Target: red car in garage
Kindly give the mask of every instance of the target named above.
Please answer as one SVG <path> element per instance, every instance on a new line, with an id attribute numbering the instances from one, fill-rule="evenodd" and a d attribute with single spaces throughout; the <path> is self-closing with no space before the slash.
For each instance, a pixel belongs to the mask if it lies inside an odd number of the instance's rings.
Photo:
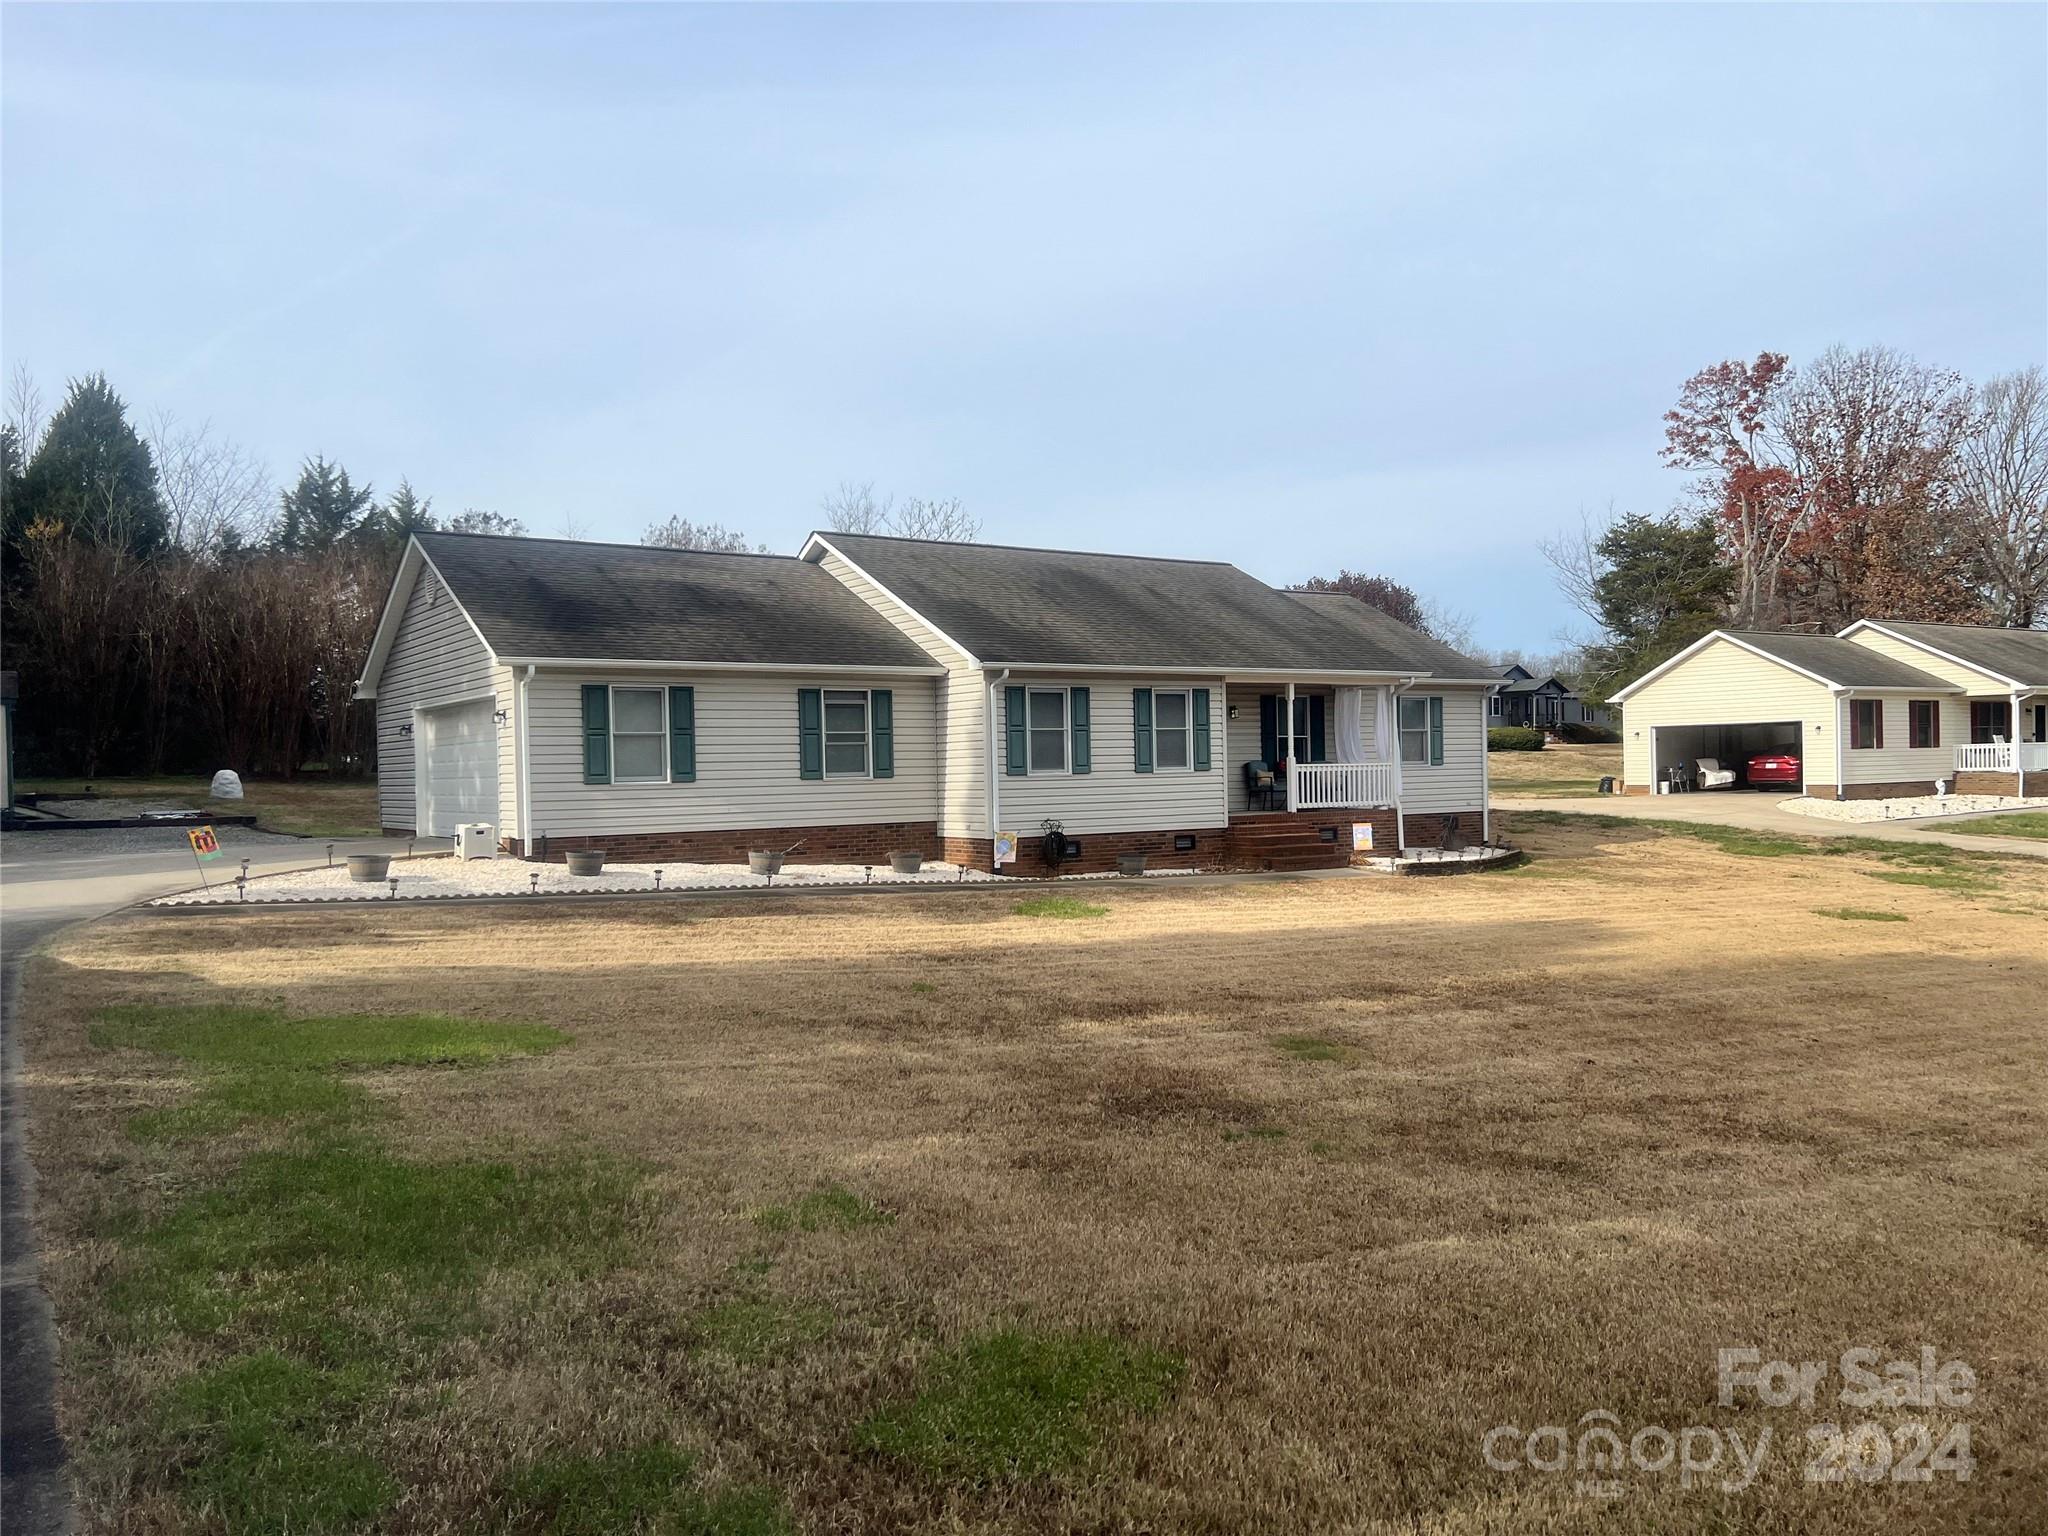
<path id="1" fill-rule="evenodd" d="M 1796 790 L 1802 786 L 1801 760 L 1797 754 L 1781 751 L 1768 751 L 1748 757 L 1746 768 L 1746 780 L 1752 788 L 1761 789 L 1776 787 Z"/>

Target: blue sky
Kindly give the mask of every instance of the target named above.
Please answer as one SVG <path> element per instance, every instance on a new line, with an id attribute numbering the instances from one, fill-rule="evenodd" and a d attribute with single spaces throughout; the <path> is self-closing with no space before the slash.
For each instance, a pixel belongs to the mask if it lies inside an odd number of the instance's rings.
<path id="1" fill-rule="evenodd" d="M 838 481 L 966 501 L 994 540 L 1228 558 L 1277 583 L 1348 567 L 1385 572 L 1472 616 L 1482 645 L 1545 647 L 1568 620 L 1533 546 L 1583 506 L 1663 510 L 1681 487 L 1657 462 L 1661 416 L 1689 372 L 1723 357 L 1883 342 L 1978 377 L 2042 361 L 2048 350 L 2048 13 L 2042 6 L 1778 8 L 108 7 L 5 8 L 0 351 L 57 393 L 65 376 L 102 367 L 136 407 L 210 419 L 285 476 L 318 451 L 386 490 L 403 474 L 443 512 L 491 507 L 552 533 L 571 515 L 594 537 L 628 539 L 670 513 L 723 522 L 791 551 Z"/>

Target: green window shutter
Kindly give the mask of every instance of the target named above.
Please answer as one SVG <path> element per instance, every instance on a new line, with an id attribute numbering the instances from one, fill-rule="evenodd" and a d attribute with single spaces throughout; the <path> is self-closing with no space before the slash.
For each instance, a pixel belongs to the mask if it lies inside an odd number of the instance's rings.
<path id="1" fill-rule="evenodd" d="M 823 779 L 822 706 L 821 689 L 809 688 L 797 690 L 799 737 L 799 777 L 806 780 Z"/>
<path id="2" fill-rule="evenodd" d="M 1142 688 L 1133 691 L 1135 771 L 1141 773 L 1153 772 L 1154 755 L 1153 690 Z"/>
<path id="3" fill-rule="evenodd" d="M 581 688 L 584 741 L 584 783 L 606 784 L 611 781 L 609 750 L 609 691 L 606 684 L 586 684 Z"/>
<path id="4" fill-rule="evenodd" d="M 1026 709 L 1026 690 L 1019 685 L 1005 688 L 1006 775 L 1021 776 L 1028 772 L 1028 751 Z"/>
<path id="5" fill-rule="evenodd" d="M 1193 754 L 1193 766 L 1196 771 L 1208 771 L 1212 768 L 1211 751 L 1210 691 L 1206 689 L 1195 689 L 1192 696 Z"/>
<path id="6" fill-rule="evenodd" d="M 872 776 L 876 778 L 893 778 L 893 699 L 891 690 L 877 689 L 870 691 Z"/>
<path id="7" fill-rule="evenodd" d="M 1441 696 L 1432 696 L 1428 699 L 1429 737 L 1429 763 L 1433 766 L 1441 766 L 1444 760 L 1443 745 L 1444 701 Z"/>
<path id="8" fill-rule="evenodd" d="M 1091 772 L 1091 737 L 1089 689 L 1084 687 L 1070 688 L 1071 771 L 1078 774 Z"/>
<path id="9" fill-rule="evenodd" d="M 1321 695 L 1311 695 L 1308 701 L 1309 748 L 1308 761 L 1321 763 L 1328 761 L 1327 740 L 1326 699 Z"/>
<path id="10" fill-rule="evenodd" d="M 694 688 L 687 686 L 675 686 L 668 689 L 670 780 L 674 782 L 693 782 L 695 778 Z"/>

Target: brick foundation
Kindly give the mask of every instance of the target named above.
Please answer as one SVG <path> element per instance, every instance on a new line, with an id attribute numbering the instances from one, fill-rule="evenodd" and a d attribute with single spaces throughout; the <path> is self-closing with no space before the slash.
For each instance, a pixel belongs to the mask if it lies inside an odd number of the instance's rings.
<path id="1" fill-rule="evenodd" d="M 1131 832 L 1070 833 L 1070 838 L 1081 846 L 1080 856 L 1065 860 L 1057 871 L 1062 874 L 1110 872 L 1116 869 L 1119 854 L 1144 853 L 1153 868 L 1216 868 L 1226 863 L 1227 832 L 1224 828 L 1208 827 L 1161 831 Z M 984 871 L 992 870 L 993 842 L 986 838 L 950 837 L 943 839 L 940 855 L 945 861 Z M 1004 866 L 1002 873 L 1023 878 L 1043 878 L 1050 873 L 1043 859 L 1039 837 L 1021 837 L 1016 861 Z M 1176 837 L 1193 837 L 1194 849 L 1175 849 Z"/>
<path id="2" fill-rule="evenodd" d="M 1459 836 L 1468 846 L 1482 842 L 1484 818 L 1478 809 L 1469 809 L 1456 812 L 1408 812 L 1403 819 L 1405 827 L 1405 847 L 1410 848 L 1440 848 L 1452 817 L 1457 819 Z"/>
<path id="3" fill-rule="evenodd" d="M 883 864 L 892 850 L 916 851 L 931 859 L 941 856 L 936 821 L 917 822 L 557 836 L 547 835 L 535 840 L 535 848 L 549 861 L 562 860 L 570 850 L 603 849 L 611 860 L 621 863 L 649 863 L 662 861 L 719 863 L 744 862 L 750 849 L 782 849 L 802 839 L 803 845 L 787 856 L 790 864 L 821 863 Z"/>
<path id="4" fill-rule="evenodd" d="M 1874 783 L 1856 783 L 1843 786 L 1843 798 L 1852 800 L 1902 798 L 1931 795 L 1935 793 L 1935 782 L 1931 780 L 1916 781 L 1893 781 Z"/>
<path id="5" fill-rule="evenodd" d="M 2016 796 L 2020 793 L 2018 774 L 1981 771 L 1968 771 L 1957 774 L 1954 788 L 1958 794 Z M 2037 774 L 2029 788 L 2038 795 L 2048 789 L 2048 775 Z"/>

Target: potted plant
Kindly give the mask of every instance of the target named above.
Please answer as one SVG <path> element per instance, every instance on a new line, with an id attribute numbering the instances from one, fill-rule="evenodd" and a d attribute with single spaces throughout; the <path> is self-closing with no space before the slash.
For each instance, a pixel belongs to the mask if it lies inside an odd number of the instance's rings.
<path id="1" fill-rule="evenodd" d="M 380 883 L 387 879 L 391 858 L 389 854 L 371 853 L 360 853 L 347 855 L 347 866 L 350 878 L 353 882 Z"/>
<path id="2" fill-rule="evenodd" d="M 1117 855 L 1118 873 L 1123 876 L 1141 876 L 1145 871 L 1147 855 L 1141 852 L 1135 853 L 1121 853 Z"/>
<path id="3" fill-rule="evenodd" d="M 568 871 L 572 876 L 596 876 L 602 873 L 605 856 L 605 850 L 571 850 L 566 856 Z"/>
<path id="4" fill-rule="evenodd" d="M 900 875 L 914 875 L 919 873 L 923 857 L 921 851 L 893 850 L 887 854 L 893 872 Z"/>

